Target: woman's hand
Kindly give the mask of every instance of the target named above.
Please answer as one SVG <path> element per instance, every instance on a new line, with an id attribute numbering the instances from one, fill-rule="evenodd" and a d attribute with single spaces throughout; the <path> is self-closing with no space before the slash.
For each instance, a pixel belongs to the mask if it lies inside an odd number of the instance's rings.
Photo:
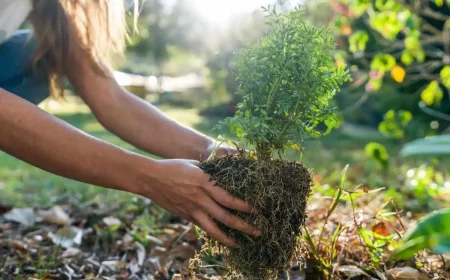
<path id="1" fill-rule="evenodd" d="M 235 241 L 231 239 L 222 231 L 219 228 L 212 218 L 217 220 L 229 227 L 250 235 L 257 236 L 259 232 L 235 216 L 229 213 L 224 207 L 244 212 L 252 212 L 253 210 L 250 205 L 243 201 L 232 196 L 222 189 L 216 186 L 210 181 L 210 177 L 198 167 L 199 162 L 190 160 L 165 160 L 157 161 L 154 165 L 144 172 L 138 182 L 138 194 L 150 198 L 156 203 L 167 210 L 196 224 L 206 232 L 209 237 L 213 238 L 226 245 L 234 247 L 238 246 Z"/>

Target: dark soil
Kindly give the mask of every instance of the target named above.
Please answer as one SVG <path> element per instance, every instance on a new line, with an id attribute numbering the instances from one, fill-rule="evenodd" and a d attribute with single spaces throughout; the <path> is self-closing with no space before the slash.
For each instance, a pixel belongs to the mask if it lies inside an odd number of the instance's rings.
<path id="1" fill-rule="evenodd" d="M 280 272 L 288 270 L 299 258 L 302 252 L 300 239 L 301 233 L 301 227 L 305 224 L 306 216 L 305 210 L 312 184 L 311 172 L 303 165 L 296 162 L 280 160 L 274 160 L 264 161 L 256 160 L 245 155 L 231 155 L 223 157 L 216 158 L 202 164 L 201 168 L 210 175 L 218 187 L 222 187 L 233 195 L 247 201 L 259 210 L 259 214 L 249 214 L 232 210 L 228 210 L 262 231 L 262 235 L 257 238 L 247 236 L 235 230 L 230 229 L 219 223 L 220 227 L 239 243 L 241 247 L 237 249 L 223 247 L 210 239 L 205 249 L 215 253 L 221 253 L 230 270 L 229 278 L 264 279 L 275 279 Z"/>

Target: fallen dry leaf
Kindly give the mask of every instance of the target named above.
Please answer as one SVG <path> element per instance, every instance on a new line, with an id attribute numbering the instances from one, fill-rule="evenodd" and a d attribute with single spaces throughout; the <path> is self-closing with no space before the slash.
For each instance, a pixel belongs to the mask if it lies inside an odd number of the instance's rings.
<path id="1" fill-rule="evenodd" d="M 63 253 L 62 256 L 62 258 L 70 258 L 78 256 L 81 252 L 81 250 L 80 249 L 71 247 L 71 248 L 66 249 Z"/>
<path id="2" fill-rule="evenodd" d="M 4 214 L 3 216 L 6 220 L 18 223 L 24 226 L 28 227 L 33 226 L 37 221 L 38 223 L 38 219 L 33 208 L 15 208 L 10 211 Z"/>
<path id="3" fill-rule="evenodd" d="M 71 226 L 67 226 L 60 229 L 54 234 L 51 232 L 48 233 L 49 237 L 53 242 L 54 244 L 59 245 L 67 249 L 72 247 L 76 247 L 80 245 L 81 245 L 83 235 L 83 231 L 80 229 L 76 227 Z"/>
<path id="4" fill-rule="evenodd" d="M 397 267 L 386 271 L 387 276 L 389 280 L 427 280 L 428 278 L 427 276 L 415 269 L 411 267 Z"/>
<path id="5" fill-rule="evenodd" d="M 144 263 L 146 255 L 146 251 L 144 247 L 141 243 L 137 242 L 136 241 L 134 245 L 135 245 L 137 257 L 139 266 L 142 267 Z"/>
<path id="6" fill-rule="evenodd" d="M 384 222 L 380 222 L 373 226 L 372 228 L 373 232 L 377 233 L 379 235 L 386 237 L 391 235 L 391 233 L 390 231 Z"/>
<path id="7" fill-rule="evenodd" d="M 344 265 L 338 267 L 338 271 L 342 274 L 346 276 L 347 278 L 351 279 L 362 276 L 367 277 L 369 277 L 369 275 L 361 269 L 355 265 Z"/>
<path id="8" fill-rule="evenodd" d="M 149 243 L 157 246 L 162 246 L 164 242 L 160 239 L 156 237 L 149 235 L 146 236 L 147 241 L 149 241 Z"/>
<path id="9" fill-rule="evenodd" d="M 63 225 L 68 225 L 72 222 L 70 218 L 64 211 L 60 206 L 55 206 L 48 210 L 39 210 L 37 214 L 41 218 L 43 222 L 46 222 L 51 224 L 60 225 L 65 226 Z"/>
<path id="10" fill-rule="evenodd" d="M 119 219 L 109 216 L 111 217 L 107 217 L 103 218 L 103 222 L 106 226 L 110 228 L 119 227 L 122 223 Z"/>

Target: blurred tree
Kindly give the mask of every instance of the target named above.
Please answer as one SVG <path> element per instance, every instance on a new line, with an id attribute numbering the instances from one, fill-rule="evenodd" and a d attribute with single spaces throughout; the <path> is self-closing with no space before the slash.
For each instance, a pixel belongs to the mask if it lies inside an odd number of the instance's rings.
<path id="1" fill-rule="evenodd" d="M 391 110 L 397 111 L 412 112 L 414 117 L 412 122 L 416 127 L 410 126 L 410 131 L 417 137 L 442 131 L 450 124 L 450 103 L 449 99 L 450 79 L 450 1 L 438 0 L 332 0 L 332 7 L 337 14 L 332 23 L 338 32 L 338 43 L 342 50 L 336 53 L 336 64 L 348 63 L 356 76 L 355 81 L 350 88 L 354 92 L 359 93 L 357 99 L 346 97 L 341 98 L 352 104 L 346 113 L 355 113 L 355 109 L 363 107 L 362 112 L 371 112 L 375 115 L 353 118 L 365 122 L 371 117 L 379 122 L 386 118 L 385 113 L 392 114 Z M 387 126 L 381 125 L 380 130 Z M 388 135 L 389 131 L 382 131 Z"/>
<path id="2" fill-rule="evenodd" d="M 214 107 L 208 108 L 201 113 L 205 114 L 219 116 L 233 116 L 237 103 L 240 102 L 240 96 L 232 93 L 236 92 L 237 86 L 233 69 L 234 52 L 245 44 L 255 43 L 263 35 L 267 28 L 264 22 L 264 14 L 260 11 L 256 11 L 250 14 L 235 15 L 228 26 L 215 36 L 216 40 L 213 44 L 210 55 L 208 57 L 207 65 L 211 81 L 210 87 L 213 92 L 209 105 Z"/>
<path id="3" fill-rule="evenodd" d="M 177 50 L 185 50 L 189 52 L 201 52 L 206 50 L 205 38 L 208 31 L 201 18 L 186 0 L 176 0 L 171 6 L 162 0 L 147 0 L 142 3 L 138 24 L 139 33 L 133 35 L 128 48 L 128 53 L 133 54 L 139 57 L 145 57 L 145 60 L 156 65 L 160 76 L 163 70 L 163 64 L 169 57 L 169 50 L 171 46 L 175 46 Z M 131 16 L 128 20 L 132 20 Z"/>

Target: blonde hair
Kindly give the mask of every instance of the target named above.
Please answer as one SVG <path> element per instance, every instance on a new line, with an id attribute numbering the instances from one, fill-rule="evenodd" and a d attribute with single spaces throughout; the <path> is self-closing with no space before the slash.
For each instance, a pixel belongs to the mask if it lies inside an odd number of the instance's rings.
<path id="1" fill-rule="evenodd" d="M 37 42 L 33 63 L 43 68 L 50 81 L 50 90 L 53 97 L 63 97 L 64 79 L 69 71 L 70 61 L 74 61 L 71 57 L 76 49 L 83 51 L 92 67 L 98 74 L 106 76 L 110 75 L 109 68 L 104 62 L 108 60 L 113 53 L 122 53 L 125 48 L 125 41 L 128 29 L 126 25 L 124 0 L 33 0 L 33 7 L 30 18 L 33 25 Z M 138 0 L 133 0 L 136 8 Z M 135 21 L 137 16 L 135 7 Z"/>

